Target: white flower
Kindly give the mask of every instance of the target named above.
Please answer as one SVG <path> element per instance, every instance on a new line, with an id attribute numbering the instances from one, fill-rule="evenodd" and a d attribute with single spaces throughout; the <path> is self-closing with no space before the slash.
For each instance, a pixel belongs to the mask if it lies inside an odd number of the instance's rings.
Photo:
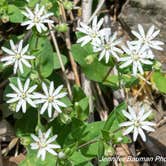
<path id="1" fill-rule="evenodd" d="M 43 5 L 40 9 L 39 6 L 39 4 L 36 4 L 34 11 L 35 12 L 31 11 L 28 7 L 24 8 L 27 10 L 23 12 L 22 12 L 29 20 L 22 23 L 20 24 L 23 26 L 27 26 L 27 30 L 28 30 L 35 26 L 38 32 L 40 33 L 43 31 L 41 30 L 46 31 L 47 29 L 47 27 L 43 24 L 48 23 L 53 24 L 53 21 L 49 19 L 49 17 L 55 15 L 52 13 L 46 13 L 45 8 Z"/>
<path id="2" fill-rule="evenodd" d="M 156 40 L 153 39 L 159 34 L 160 30 L 156 30 L 155 32 L 155 27 L 156 26 L 152 25 L 147 32 L 147 34 L 145 34 L 145 32 L 142 26 L 143 25 L 138 24 L 138 31 L 140 32 L 132 31 L 132 34 L 139 39 L 135 41 L 132 41 L 133 44 L 139 44 L 143 45 L 147 48 L 152 48 L 158 50 L 162 50 L 164 49 L 159 46 L 164 45 L 164 43 L 160 41 Z"/>
<path id="3" fill-rule="evenodd" d="M 122 48 L 124 51 L 128 56 L 120 58 L 119 61 L 124 62 L 121 66 L 120 64 L 120 68 L 124 68 L 132 64 L 132 71 L 134 76 L 136 76 L 138 72 L 142 74 L 144 73 L 143 69 L 142 64 L 151 65 L 154 63 L 150 60 L 153 59 L 154 59 L 154 55 L 149 50 L 144 47 L 143 47 L 140 45 L 134 45 L 134 46 L 129 42 L 127 42 L 128 48 L 124 46 L 122 46 Z"/>
<path id="4" fill-rule="evenodd" d="M 30 68 L 31 66 L 31 64 L 27 61 L 35 58 L 34 56 L 26 55 L 27 51 L 28 51 L 29 45 L 26 45 L 23 49 L 23 40 L 20 41 L 18 45 L 15 45 L 13 41 L 11 40 L 10 39 L 10 44 L 11 50 L 5 47 L 2 47 L 2 50 L 8 54 L 9 56 L 4 57 L 0 60 L 3 62 L 5 62 L 4 65 L 4 66 L 8 66 L 9 65 L 14 64 L 14 73 L 15 75 L 18 69 L 19 69 L 22 74 L 24 72 L 23 68 L 23 64 L 28 67 Z"/>
<path id="5" fill-rule="evenodd" d="M 38 132 L 38 136 L 37 136 L 33 134 L 31 134 L 31 136 L 35 142 L 30 144 L 32 150 L 37 150 L 38 148 L 37 158 L 42 157 L 40 158 L 44 161 L 46 157 L 46 154 L 47 152 L 52 154 L 53 155 L 57 156 L 57 152 L 56 152 L 52 149 L 56 149 L 61 148 L 61 146 L 56 144 L 54 144 L 52 143 L 56 140 L 57 136 L 57 135 L 52 136 L 54 137 L 50 137 L 51 131 L 51 129 L 48 129 L 46 133 L 42 133 L 42 132 L 40 129 Z"/>
<path id="6" fill-rule="evenodd" d="M 89 26 L 82 22 L 80 22 L 80 27 L 77 27 L 77 30 L 85 34 L 86 35 L 82 37 L 77 40 L 77 43 L 82 43 L 81 46 L 83 46 L 90 42 L 100 42 L 100 36 L 103 32 L 103 30 L 100 30 L 101 27 L 103 23 L 104 19 L 102 17 L 99 21 L 98 23 L 97 20 L 97 16 L 93 19 L 92 24 L 92 26 Z"/>
<path id="7" fill-rule="evenodd" d="M 7 95 L 5 96 L 12 98 L 8 100 L 7 103 L 17 103 L 16 108 L 16 112 L 18 112 L 21 108 L 22 106 L 22 112 L 25 113 L 26 113 L 26 108 L 27 103 L 31 105 L 32 107 L 36 107 L 35 103 L 32 100 L 33 96 L 32 93 L 37 87 L 37 85 L 35 85 L 31 87 L 29 87 L 30 83 L 30 79 L 27 79 L 24 85 L 24 87 L 22 84 L 19 78 L 17 78 L 17 87 L 13 84 L 11 83 L 9 84 L 11 88 L 16 92 L 14 93 L 5 94 Z"/>
<path id="8" fill-rule="evenodd" d="M 45 83 L 42 83 L 42 88 L 44 92 L 44 94 L 36 93 L 34 93 L 34 98 L 38 99 L 34 102 L 37 104 L 39 104 L 43 103 L 42 107 L 41 108 L 40 113 L 43 114 L 47 109 L 48 111 L 48 115 L 51 119 L 52 115 L 52 108 L 53 108 L 59 113 L 61 113 L 62 112 L 59 106 L 63 107 L 67 107 L 66 106 L 63 102 L 59 101 L 60 98 L 62 98 L 68 94 L 66 92 L 62 92 L 60 93 L 61 89 L 62 91 L 63 85 L 61 85 L 56 89 L 54 89 L 54 83 L 52 80 L 48 89 Z"/>
<path id="9" fill-rule="evenodd" d="M 93 48 L 94 52 L 100 52 L 99 58 L 99 62 L 104 56 L 105 58 L 106 63 L 110 62 L 109 61 L 109 59 L 111 55 L 115 57 L 118 61 L 119 57 L 118 54 L 122 54 L 124 52 L 119 48 L 117 46 L 120 42 L 121 44 L 121 40 L 117 40 L 116 38 L 117 36 L 117 32 L 115 32 L 111 37 L 111 29 L 109 28 L 105 28 L 103 31 L 103 35 L 102 33 L 100 42 L 96 43 L 98 42 L 93 43 Z"/>
<path id="10" fill-rule="evenodd" d="M 141 107 L 139 112 L 136 115 L 136 109 L 129 106 L 128 107 L 129 112 L 123 110 L 123 113 L 125 117 L 129 119 L 129 121 L 124 122 L 119 125 L 122 127 L 128 127 L 124 132 L 124 133 L 122 134 L 127 135 L 132 132 L 133 132 L 133 141 L 135 142 L 139 134 L 144 142 L 145 140 L 146 142 L 146 137 L 143 130 L 149 131 L 151 132 L 155 131 L 154 128 L 151 127 L 156 125 L 155 124 L 155 123 L 147 121 L 146 120 L 149 116 L 151 113 L 151 111 L 147 111 L 146 113 L 143 106 Z"/>

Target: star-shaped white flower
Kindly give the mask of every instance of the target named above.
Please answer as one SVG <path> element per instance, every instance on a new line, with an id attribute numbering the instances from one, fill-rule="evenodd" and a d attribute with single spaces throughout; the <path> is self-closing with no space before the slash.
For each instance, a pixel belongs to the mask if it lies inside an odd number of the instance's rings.
<path id="1" fill-rule="evenodd" d="M 154 39 L 160 32 L 160 30 L 156 30 L 155 32 L 155 26 L 153 25 L 150 27 L 146 34 L 145 33 L 145 32 L 142 25 L 138 24 L 138 31 L 140 32 L 137 32 L 133 30 L 132 33 L 138 40 L 132 41 L 133 44 L 140 44 L 146 47 L 147 48 L 152 48 L 158 50 L 162 50 L 164 49 L 160 46 L 163 45 L 164 45 L 164 43 L 158 40 L 154 40 Z"/>
<path id="2" fill-rule="evenodd" d="M 31 55 L 27 55 L 28 50 L 29 46 L 29 44 L 24 47 L 23 46 L 23 40 L 20 41 L 18 45 L 15 45 L 13 41 L 14 40 L 10 40 L 10 45 L 11 49 L 5 48 L 7 47 L 2 47 L 2 50 L 8 54 L 9 55 L 4 57 L 0 60 L 3 62 L 5 62 L 3 66 L 14 65 L 14 69 L 13 70 L 15 75 L 18 69 L 19 69 L 22 74 L 24 72 L 23 68 L 23 64 L 24 65 L 30 68 L 31 66 L 31 64 L 27 61 L 34 59 L 35 57 Z"/>
<path id="3" fill-rule="evenodd" d="M 94 52 L 100 52 L 99 58 L 99 62 L 102 58 L 106 57 L 105 58 L 106 63 L 108 63 L 110 58 L 110 56 L 112 56 L 116 58 L 118 61 L 119 59 L 119 58 L 118 54 L 122 54 L 124 52 L 119 48 L 117 47 L 120 42 L 121 44 L 121 40 L 120 39 L 116 39 L 117 37 L 117 32 L 115 32 L 111 37 L 111 29 L 109 28 L 105 28 L 103 31 L 103 35 L 102 33 L 100 42 L 96 43 L 98 42 L 93 43 L 93 48 Z"/>
<path id="4" fill-rule="evenodd" d="M 128 119 L 130 120 L 125 122 L 124 122 L 120 124 L 120 127 L 127 127 L 127 128 L 124 132 L 124 133 L 122 134 L 127 135 L 132 132 L 133 132 L 133 141 L 135 142 L 137 139 L 138 135 L 140 135 L 143 141 L 146 141 L 146 137 L 143 130 L 145 130 L 151 132 L 155 131 L 155 129 L 153 128 L 155 125 L 155 123 L 151 122 L 146 120 L 149 116 L 151 113 L 151 111 L 149 111 L 145 112 L 145 110 L 143 106 L 141 107 L 139 112 L 137 114 L 136 111 L 138 110 L 133 107 L 133 108 L 129 106 L 128 107 L 128 111 L 130 112 L 128 112 L 124 110 L 123 111 L 124 116 Z"/>
<path id="5" fill-rule="evenodd" d="M 55 15 L 52 13 L 46 13 L 45 7 L 43 5 L 40 9 L 39 6 L 39 4 L 36 4 L 34 11 L 32 11 L 27 7 L 25 7 L 26 11 L 22 12 L 29 20 L 22 23 L 20 24 L 23 26 L 27 26 L 27 30 L 28 30 L 35 26 L 38 32 L 41 33 L 42 31 L 46 31 L 47 29 L 47 27 L 43 24 L 48 23 L 52 24 L 51 25 L 53 24 L 53 20 L 50 20 L 49 17 Z"/>
<path id="6" fill-rule="evenodd" d="M 82 43 L 81 45 L 82 47 L 87 44 L 87 43 L 92 42 L 92 43 L 97 42 L 99 43 L 100 41 L 100 37 L 103 32 L 103 30 L 100 30 L 101 27 L 104 21 L 104 20 L 102 17 L 98 22 L 97 19 L 97 15 L 92 21 L 92 25 L 89 25 L 89 26 L 82 22 L 80 22 L 80 27 L 77 27 L 77 30 L 85 34 L 86 35 L 82 37 L 77 40 L 77 43 Z"/>
<path id="7" fill-rule="evenodd" d="M 16 108 L 16 112 L 18 112 L 22 107 L 22 112 L 25 113 L 26 113 L 27 103 L 31 105 L 32 107 L 36 107 L 36 106 L 32 99 L 33 99 L 33 93 L 32 95 L 33 91 L 37 88 L 37 85 L 33 85 L 32 87 L 29 87 L 30 83 L 30 79 L 28 78 L 25 83 L 24 86 L 22 84 L 20 79 L 18 77 L 17 80 L 17 88 L 14 84 L 10 83 L 9 86 L 16 92 L 14 93 L 9 93 L 5 95 L 10 98 L 12 98 L 8 100 L 7 103 L 17 103 Z"/>
<path id="8" fill-rule="evenodd" d="M 122 47 L 122 48 L 127 55 L 126 57 L 123 57 L 119 59 L 120 62 L 124 62 L 121 66 L 120 64 L 120 68 L 124 68 L 131 65 L 132 63 L 132 72 L 134 76 L 136 76 L 138 72 L 139 73 L 143 74 L 144 72 L 142 65 L 144 64 L 148 65 L 152 65 L 153 64 L 152 59 L 154 59 L 154 56 L 151 51 L 148 50 L 150 49 L 145 49 L 147 48 L 140 46 L 142 45 L 133 45 L 129 42 L 127 42 L 127 46 L 129 47 L 123 46 Z"/>
<path id="9" fill-rule="evenodd" d="M 52 129 L 48 129 L 46 133 L 42 133 L 42 132 L 40 129 L 38 132 L 38 136 L 37 136 L 33 134 L 31 134 L 31 136 L 35 142 L 34 142 L 30 144 L 32 150 L 38 150 L 37 157 L 38 158 L 40 158 L 40 156 L 43 161 L 44 161 L 46 157 L 46 154 L 47 152 L 52 154 L 53 155 L 57 156 L 57 151 L 56 153 L 54 149 L 58 149 L 62 147 L 61 146 L 57 144 L 53 143 L 56 140 L 57 136 L 58 135 L 55 135 L 51 137 L 50 138 L 51 130 Z"/>
<path id="10" fill-rule="evenodd" d="M 43 104 L 41 108 L 40 113 L 43 114 L 47 109 L 48 111 L 48 115 L 51 119 L 52 115 L 52 109 L 54 109 L 59 113 L 61 113 L 62 112 L 60 108 L 61 107 L 66 107 L 66 105 L 62 102 L 58 100 L 61 98 L 62 98 L 68 94 L 65 92 L 59 92 L 62 90 L 63 86 L 64 85 L 60 85 L 56 90 L 54 87 L 54 83 L 52 80 L 48 89 L 45 83 L 42 83 L 42 88 L 44 92 L 44 94 L 38 93 L 34 93 L 34 98 L 38 99 L 34 102 L 37 104 L 41 104 L 41 103 Z"/>

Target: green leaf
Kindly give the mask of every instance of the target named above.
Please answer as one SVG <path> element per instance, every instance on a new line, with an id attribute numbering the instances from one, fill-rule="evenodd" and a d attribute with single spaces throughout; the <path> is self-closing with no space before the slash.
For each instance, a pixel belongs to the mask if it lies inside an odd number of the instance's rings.
<path id="1" fill-rule="evenodd" d="M 28 154 L 26 155 L 26 159 L 22 161 L 19 165 L 20 166 L 47 166 L 45 165 L 51 166 L 55 166 L 56 162 L 56 160 L 55 156 L 52 155 L 48 153 L 46 154 L 46 158 L 43 162 L 40 158 L 37 158 L 37 151 L 32 150 L 28 150 Z"/>
<path id="2" fill-rule="evenodd" d="M 84 92 L 79 86 L 75 85 L 74 85 L 72 89 L 73 95 L 73 100 L 74 102 L 79 101 L 87 96 L 85 94 Z"/>
<path id="3" fill-rule="evenodd" d="M 56 53 L 53 53 L 52 57 L 53 55 L 53 61 L 54 69 L 60 69 L 61 67 L 61 65 L 60 65 L 58 57 Z M 67 60 L 66 56 L 63 55 L 61 56 L 62 58 L 63 65 L 66 65 L 67 61 Z"/>
<path id="4" fill-rule="evenodd" d="M 77 118 L 83 121 L 87 119 L 88 119 L 89 111 L 89 99 L 86 97 L 84 98 L 78 102 L 75 102 L 74 107 L 74 112 L 72 113 L 75 113 Z"/>
<path id="5" fill-rule="evenodd" d="M 23 16 L 20 10 L 17 6 L 13 5 L 8 5 L 8 13 L 10 20 L 10 22 L 15 23 L 21 23 L 23 20 Z"/>
<path id="6" fill-rule="evenodd" d="M 51 75 L 51 72 L 52 74 L 54 68 L 53 57 L 53 50 L 51 44 L 48 40 L 46 40 L 44 46 L 40 52 L 40 68 L 39 66 L 40 73 L 42 76 L 42 77 L 46 78 Z"/>
<path id="7" fill-rule="evenodd" d="M 152 83 L 154 83 L 153 86 L 154 84 L 156 88 L 157 87 L 158 90 L 163 93 L 166 93 L 166 75 L 162 73 L 158 72 L 154 72 L 152 75 L 151 80 L 152 78 Z"/>
<path id="8" fill-rule="evenodd" d="M 91 157 L 86 157 L 80 152 L 76 152 L 78 151 L 74 152 L 72 156 L 71 155 L 70 159 L 74 165 L 75 166 L 81 166 L 82 163 L 83 165 L 82 166 L 88 162 L 90 159 L 91 161 Z"/>
<path id="9" fill-rule="evenodd" d="M 122 111 L 122 110 L 126 110 L 126 105 L 124 102 L 122 103 L 115 108 L 111 113 L 108 118 L 104 126 L 104 130 L 109 131 L 111 129 L 113 131 L 119 128 L 118 124 L 117 126 L 112 125 L 117 122 L 118 122 L 120 123 L 124 121 L 124 117 Z"/>
<path id="10" fill-rule="evenodd" d="M 117 90 L 119 87 L 119 81 L 123 82 L 123 85 L 128 88 L 129 88 L 134 85 L 138 83 L 138 79 L 135 77 L 127 75 L 120 76 L 116 75 L 110 75 L 110 77 L 109 75 L 103 83 L 105 85 L 109 86 L 115 90 Z"/>
<path id="11" fill-rule="evenodd" d="M 109 116 L 106 122 L 102 131 L 103 137 L 106 141 L 107 141 L 111 140 L 113 144 L 119 144 L 119 138 L 121 138 L 120 142 L 127 143 L 129 142 L 129 139 L 126 137 L 124 137 L 121 130 L 118 129 L 120 129 L 119 124 L 123 122 L 125 119 L 125 117 L 123 115 L 122 110 L 126 110 L 126 104 L 123 102 L 114 109 Z"/>
<path id="12" fill-rule="evenodd" d="M 29 134 L 34 132 L 37 122 L 37 111 L 33 110 L 34 109 L 31 109 L 27 110 L 27 111 L 22 118 L 16 121 L 15 125 L 16 135 L 18 135 L 20 137 L 23 135 L 29 135 Z"/>
<path id="13" fill-rule="evenodd" d="M 97 55 L 93 53 L 93 51 L 90 45 L 86 45 L 85 47 L 81 47 L 79 44 L 75 44 L 73 45 L 72 46 L 72 51 L 75 61 L 79 63 L 83 71 L 87 77 L 88 79 L 99 82 L 102 82 L 105 76 L 109 70 L 110 68 L 111 67 L 103 63 L 98 61 Z"/>

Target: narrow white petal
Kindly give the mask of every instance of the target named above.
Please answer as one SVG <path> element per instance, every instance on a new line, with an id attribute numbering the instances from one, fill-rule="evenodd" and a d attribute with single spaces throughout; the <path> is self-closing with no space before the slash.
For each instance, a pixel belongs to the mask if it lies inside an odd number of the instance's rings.
<path id="1" fill-rule="evenodd" d="M 14 40 L 10 40 L 9 42 L 12 50 L 14 50 L 12 51 L 16 50 L 16 47 L 13 41 Z"/>
<path id="2" fill-rule="evenodd" d="M 6 103 L 14 103 L 19 100 L 19 97 L 15 97 L 6 101 L 8 102 Z"/>
<path id="3" fill-rule="evenodd" d="M 147 38 L 151 36 L 153 34 L 155 27 L 153 24 L 149 29 L 146 36 Z"/>
<path id="4" fill-rule="evenodd" d="M 147 131 L 154 132 L 155 130 L 155 129 L 149 126 L 144 125 L 146 126 L 141 126 L 141 128 Z"/>
<path id="5" fill-rule="evenodd" d="M 140 119 L 142 121 L 146 120 L 149 116 L 151 113 L 151 111 L 149 111 L 145 113 Z"/>
<path id="6" fill-rule="evenodd" d="M 28 51 L 29 45 L 30 44 L 27 45 L 22 49 L 21 54 L 23 55 Z"/>
<path id="7" fill-rule="evenodd" d="M 135 122 L 129 121 L 121 123 L 120 123 L 119 127 L 120 125 L 120 127 L 129 126 L 133 124 Z"/>
<path id="8" fill-rule="evenodd" d="M 26 113 L 26 102 L 27 101 L 23 100 L 22 105 L 22 109 L 23 113 Z"/>
<path id="9" fill-rule="evenodd" d="M 56 100 L 55 103 L 62 107 L 67 107 L 66 104 L 63 103 L 63 102 Z"/>
<path id="10" fill-rule="evenodd" d="M 140 128 L 138 128 L 138 130 L 139 134 L 144 142 L 146 141 L 146 137 L 142 129 Z"/>
<path id="11" fill-rule="evenodd" d="M 138 24 L 138 29 L 139 31 L 141 36 L 144 37 L 145 37 L 145 33 L 143 28 L 142 25 Z"/>
<path id="12" fill-rule="evenodd" d="M 49 144 L 55 141 L 57 137 L 57 135 L 54 136 L 48 139 L 46 143 Z"/>
<path id="13" fill-rule="evenodd" d="M 54 103 L 52 103 L 55 110 L 60 113 L 62 112 L 58 105 Z"/>
<path id="14" fill-rule="evenodd" d="M 32 137 L 34 141 L 39 142 L 39 139 L 36 135 L 32 134 L 31 133 L 31 137 Z"/>
<path id="15" fill-rule="evenodd" d="M 52 116 L 52 104 L 50 102 L 48 105 L 48 115 L 50 119 Z"/>
<path id="16" fill-rule="evenodd" d="M 54 83 L 55 82 L 51 81 L 49 89 L 49 95 L 52 96 L 53 95 L 54 87 Z"/>
<path id="17" fill-rule="evenodd" d="M 63 85 L 61 85 L 57 87 L 53 94 L 53 96 L 54 96 L 58 95 L 63 88 Z"/>
<path id="18" fill-rule="evenodd" d="M 17 113 L 20 109 L 22 105 L 23 101 L 24 100 L 19 100 L 19 101 L 16 107 L 16 111 Z"/>
<path id="19" fill-rule="evenodd" d="M 49 128 L 45 134 L 45 138 L 48 139 L 51 133 L 51 128 Z"/>
<path id="20" fill-rule="evenodd" d="M 138 134 L 138 130 L 135 126 L 133 134 L 133 141 L 135 142 L 137 139 L 139 132 Z"/>
<path id="21" fill-rule="evenodd" d="M 65 92 L 61 92 L 63 93 L 59 93 L 59 94 L 55 96 L 55 99 L 62 98 L 66 96 L 68 94 Z"/>
<path id="22" fill-rule="evenodd" d="M 30 82 L 30 79 L 28 78 L 25 83 L 24 86 L 23 91 L 24 89 L 24 93 L 25 92 L 28 90 Z"/>
<path id="23" fill-rule="evenodd" d="M 5 52 L 10 55 L 15 55 L 15 53 L 11 50 L 10 50 L 7 48 L 5 47 L 0 48 Z"/>
<path id="24" fill-rule="evenodd" d="M 40 114 L 43 114 L 46 110 L 48 106 L 48 102 L 44 103 L 40 111 Z"/>
<path id="25" fill-rule="evenodd" d="M 127 128 L 123 133 L 123 135 L 127 135 L 133 131 L 134 127 L 135 126 L 131 126 Z"/>
<path id="26" fill-rule="evenodd" d="M 42 86 L 42 88 L 44 92 L 48 97 L 49 95 L 48 89 L 45 83 L 43 81 Z"/>
<path id="27" fill-rule="evenodd" d="M 125 68 L 131 64 L 132 64 L 132 60 L 129 60 L 127 61 L 121 65 L 120 64 L 120 68 Z"/>
<path id="28" fill-rule="evenodd" d="M 47 148 L 47 151 L 53 155 L 57 156 L 57 153 L 53 150 L 49 148 Z"/>
<path id="29" fill-rule="evenodd" d="M 123 110 L 122 111 L 122 112 L 126 118 L 128 118 L 130 120 L 134 119 L 133 118 L 127 111 Z"/>
<path id="30" fill-rule="evenodd" d="M 20 90 L 23 91 L 23 87 L 20 79 L 18 77 L 17 79 L 17 83 Z"/>

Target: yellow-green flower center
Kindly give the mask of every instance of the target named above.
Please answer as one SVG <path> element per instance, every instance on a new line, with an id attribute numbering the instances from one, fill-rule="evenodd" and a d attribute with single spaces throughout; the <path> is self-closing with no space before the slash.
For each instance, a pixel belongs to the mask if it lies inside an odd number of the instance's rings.
<path id="1" fill-rule="evenodd" d="M 16 54 L 15 57 L 18 61 L 21 57 L 21 55 L 20 54 Z"/>
<path id="2" fill-rule="evenodd" d="M 92 34 L 91 32 L 91 37 L 94 38 L 98 37 L 97 36 L 97 35 L 94 31 Z"/>
<path id="3" fill-rule="evenodd" d="M 137 60 L 141 59 L 140 58 L 138 54 L 133 54 L 132 56 L 133 60 L 137 61 Z"/>
<path id="4" fill-rule="evenodd" d="M 34 23 L 39 23 L 40 19 L 38 17 L 34 17 L 34 21 L 33 19 Z"/>
<path id="5" fill-rule="evenodd" d="M 110 49 L 110 45 L 109 44 L 105 44 L 104 47 L 107 51 L 108 50 Z"/>
<path id="6" fill-rule="evenodd" d="M 22 98 L 25 99 L 26 97 L 26 93 L 22 93 Z"/>
<path id="7" fill-rule="evenodd" d="M 139 121 L 137 119 L 135 122 L 134 120 L 134 125 L 135 127 L 139 127 L 140 125 Z"/>
<path id="8" fill-rule="evenodd" d="M 48 102 L 53 102 L 54 98 L 53 96 L 49 96 L 48 98 Z"/>

